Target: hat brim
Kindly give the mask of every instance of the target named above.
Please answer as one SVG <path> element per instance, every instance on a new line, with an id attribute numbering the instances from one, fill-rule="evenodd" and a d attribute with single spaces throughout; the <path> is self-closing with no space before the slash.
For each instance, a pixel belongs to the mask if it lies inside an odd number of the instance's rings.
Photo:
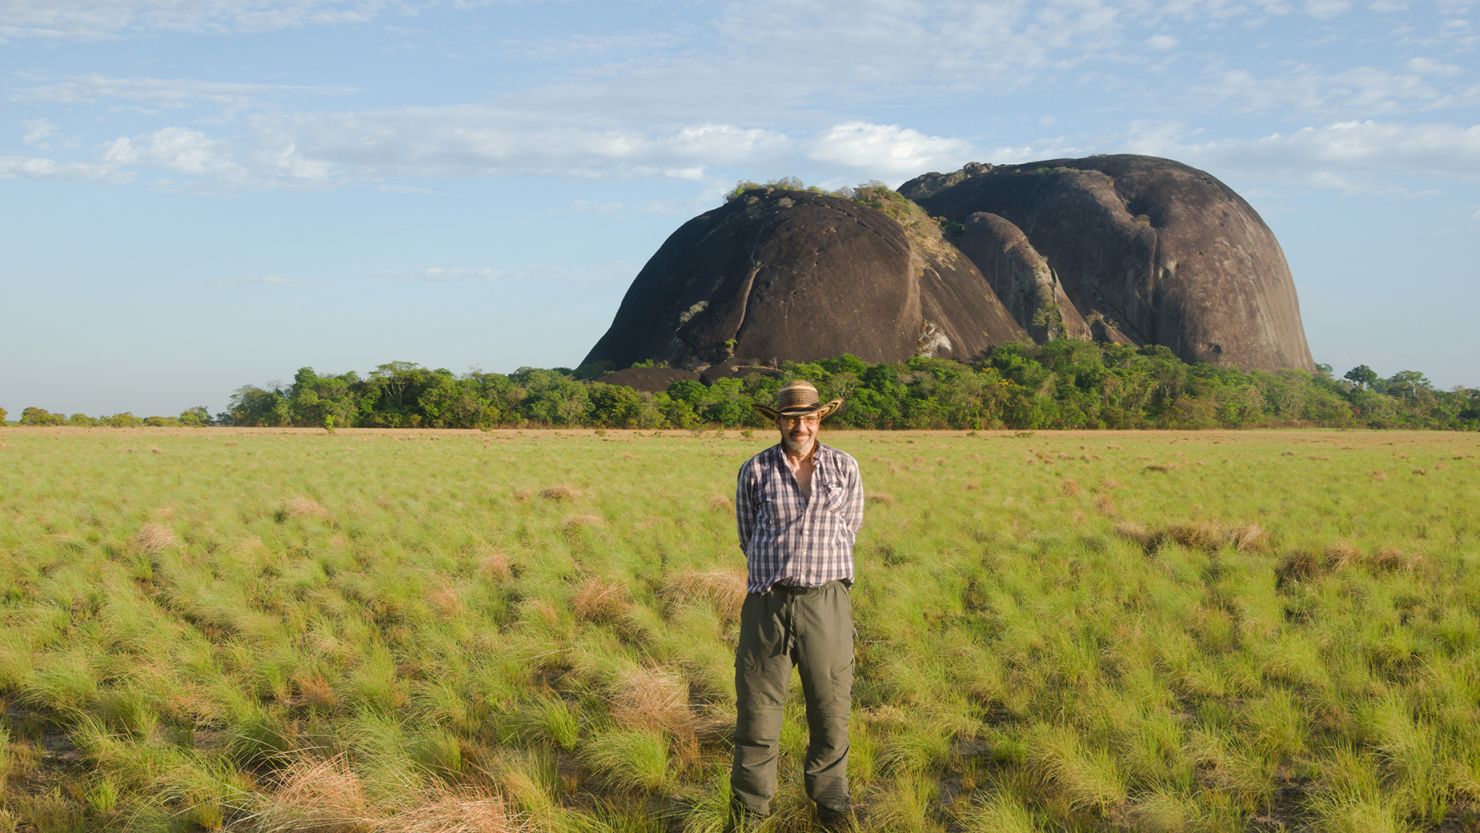
<path id="1" fill-rule="evenodd" d="M 819 419 L 825 418 L 839 409 L 843 403 L 843 399 L 838 398 L 811 408 L 789 408 L 783 411 L 779 411 L 769 406 L 758 403 L 752 404 L 755 409 L 769 420 L 774 421 L 780 418 L 795 416 L 805 416 L 815 413 L 819 415 Z"/>

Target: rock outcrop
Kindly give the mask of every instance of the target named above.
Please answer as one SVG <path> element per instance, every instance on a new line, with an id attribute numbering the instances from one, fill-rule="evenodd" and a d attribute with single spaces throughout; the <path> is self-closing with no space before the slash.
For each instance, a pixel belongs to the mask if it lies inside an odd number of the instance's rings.
<path id="1" fill-rule="evenodd" d="M 587 366 L 621 368 L 650 359 L 678 368 L 701 369 L 736 364 L 818 359 L 851 353 L 868 362 L 898 361 L 920 353 L 970 360 L 989 347 L 1027 337 L 1023 329 L 1005 309 L 972 261 L 943 239 L 938 226 L 915 205 L 884 188 L 874 195 L 875 208 L 861 200 L 805 191 L 759 188 L 741 195 L 681 226 L 645 265 L 626 294 L 611 326 L 582 363 Z"/>
<path id="2" fill-rule="evenodd" d="M 851 353 L 869 362 L 893 362 L 924 353 L 970 361 L 992 346 L 1023 339 L 1077 338 L 1136 345 L 1164 344 L 1185 360 L 1249 369 L 1313 368 L 1289 268 L 1275 236 L 1248 203 L 1211 175 L 1171 160 L 1122 154 L 1004 166 L 972 163 L 951 174 L 925 173 L 898 190 L 867 186 L 850 197 L 777 187 L 754 187 L 683 225 L 661 246 L 630 286 L 611 326 L 582 363 L 589 369 L 622 369 L 647 359 L 664 367 L 626 375 L 646 387 L 679 377 L 712 380 L 789 360 L 804 361 Z"/>
<path id="3" fill-rule="evenodd" d="M 1061 338 L 1091 339 L 1091 329 L 1064 293 L 1057 276 L 1016 225 L 996 214 L 977 212 L 968 218 L 955 241 L 958 248 L 979 267 L 1000 300 L 1033 339 L 1039 342 Z"/>
<path id="4" fill-rule="evenodd" d="M 1182 359 L 1250 369 L 1315 368 L 1301 324 L 1293 281 L 1278 241 L 1251 206 L 1225 185 L 1204 172 L 1170 160 L 1122 154 L 1004 166 L 972 165 L 952 174 L 926 174 L 899 188 L 928 211 L 963 226 L 956 243 L 977 264 L 1021 325 L 1039 339 L 1059 333 L 1081 337 L 1087 332 L 1101 340 L 1167 345 Z"/>

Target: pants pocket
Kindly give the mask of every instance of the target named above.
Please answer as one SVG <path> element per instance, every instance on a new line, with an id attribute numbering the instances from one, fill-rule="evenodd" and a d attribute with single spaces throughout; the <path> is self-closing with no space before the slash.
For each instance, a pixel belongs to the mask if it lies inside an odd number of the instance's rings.
<path id="1" fill-rule="evenodd" d="M 847 661 L 833 668 L 830 673 L 832 693 L 835 701 L 847 707 L 851 705 L 851 691 L 855 669 L 855 660 L 850 657 Z"/>

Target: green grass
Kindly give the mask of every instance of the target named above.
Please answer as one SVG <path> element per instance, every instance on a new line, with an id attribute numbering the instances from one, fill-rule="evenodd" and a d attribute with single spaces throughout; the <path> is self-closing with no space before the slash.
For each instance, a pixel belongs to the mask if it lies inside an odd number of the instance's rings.
<path id="1" fill-rule="evenodd" d="M 733 648 L 744 573 L 731 513 L 734 470 L 771 438 L 730 433 L 14 430 L 0 440 L 0 830 L 682 830 L 711 833 L 722 828 L 733 709 Z M 870 501 L 856 556 L 857 677 L 852 728 L 854 791 L 864 829 L 887 831 L 1449 831 L 1480 827 L 1480 436 L 1454 434 L 1291 431 L 1232 433 L 823 433 L 859 459 Z M 798 684 L 787 707 L 775 832 L 811 829 L 799 762 L 807 740 Z"/>

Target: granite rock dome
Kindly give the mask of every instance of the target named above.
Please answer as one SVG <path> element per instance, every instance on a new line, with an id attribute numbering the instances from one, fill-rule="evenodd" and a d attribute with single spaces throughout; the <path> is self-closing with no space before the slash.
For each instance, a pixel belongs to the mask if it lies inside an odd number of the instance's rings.
<path id="1" fill-rule="evenodd" d="M 1026 332 L 1005 309 L 973 262 L 943 238 L 938 225 L 894 192 L 879 188 L 879 209 L 860 200 L 801 190 L 757 187 L 682 225 L 656 252 L 629 287 L 611 326 L 582 364 L 622 369 L 645 359 L 695 371 L 730 364 L 774 364 L 781 360 L 813 360 L 851 353 L 868 362 L 898 361 L 920 353 L 969 360 L 992 346 L 1026 338 Z"/>
<path id="2" fill-rule="evenodd" d="M 1062 321 L 1065 335 L 1081 335 L 1080 321 L 1099 340 L 1166 345 L 1184 360 L 1252 369 L 1314 368 L 1301 321 L 1293 280 L 1279 243 L 1251 205 L 1210 174 L 1171 160 L 1135 155 L 1115 155 L 1001 166 L 973 164 L 951 174 L 925 174 L 898 189 L 934 215 L 943 216 L 966 228 L 957 243 L 981 268 L 1018 320 L 1040 339 L 1043 322 Z"/>
<path id="3" fill-rule="evenodd" d="M 923 354 L 971 361 L 990 347 L 1014 341 L 1076 338 L 1137 345 L 1164 344 L 1186 361 L 1262 370 L 1314 367 L 1301 322 L 1293 281 L 1277 239 L 1250 205 L 1215 177 L 1173 160 L 1121 154 L 1000 166 L 973 163 L 951 174 L 922 174 L 899 188 L 864 187 L 851 196 L 758 185 L 684 224 L 660 247 L 631 284 L 610 327 L 582 362 L 590 369 L 619 369 L 652 360 L 671 372 L 633 380 L 655 384 L 675 374 L 713 379 L 786 360 L 807 361 L 851 353 L 869 362 L 892 362 Z"/>

